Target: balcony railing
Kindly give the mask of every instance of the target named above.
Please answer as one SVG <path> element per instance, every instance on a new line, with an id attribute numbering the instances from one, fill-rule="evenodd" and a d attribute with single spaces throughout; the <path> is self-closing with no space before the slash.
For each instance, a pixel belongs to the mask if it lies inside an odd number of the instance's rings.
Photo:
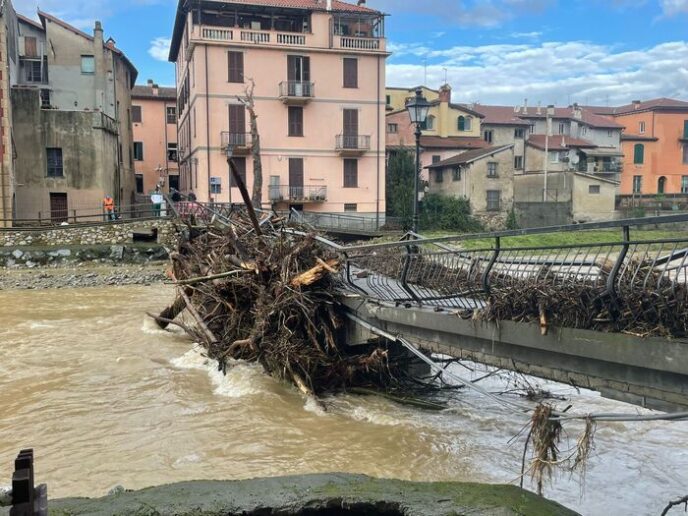
<path id="1" fill-rule="evenodd" d="M 382 50 L 382 39 L 378 38 L 350 37 L 348 36 L 342 36 L 340 39 L 340 47 L 343 48 L 359 50 Z"/>
<path id="2" fill-rule="evenodd" d="M 217 41 L 232 41 L 234 38 L 233 30 L 229 29 L 214 27 L 201 27 L 201 37 L 205 39 Z"/>
<path id="3" fill-rule="evenodd" d="M 327 187 L 322 185 L 291 186 L 287 185 L 270 185 L 268 193 L 270 202 L 274 203 L 285 202 L 297 203 L 324 202 L 327 200 Z"/>
<path id="4" fill-rule="evenodd" d="M 270 43 L 271 39 L 271 33 L 268 31 L 241 31 L 241 41 L 246 42 L 250 42 L 258 44 L 261 43 Z"/>
<path id="5" fill-rule="evenodd" d="M 578 167 L 578 172 L 584 172 L 592 174 L 617 174 L 623 172 L 623 165 L 621 162 L 601 163 L 591 163 L 581 162 Z"/>
<path id="6" fill-rule="evenodd" d="M 371 137 L 368 135 L 351 135 L 341 134 L 336 136 L 335 149 L 340 152 L 345 152 L 362 153 L 370 150 L 370 145 Z"/>
<path id="7" fill-rule="evenodd" d="M 302 99 L 309 99 L 314 97 L 314 83 L 306 81 L 284 81 L 279 84 L 279 94 L 280 98 L 292 97 Z"/>
<path id="8" fill-rule="evenodd" d="M 229 146 L 233 147 L 235 153 L 239 154 L 246 153 L 252 148 L 252 137 L 251 133 L 225 132 L 221 132 L 221 149 L 224 153 Z"/>

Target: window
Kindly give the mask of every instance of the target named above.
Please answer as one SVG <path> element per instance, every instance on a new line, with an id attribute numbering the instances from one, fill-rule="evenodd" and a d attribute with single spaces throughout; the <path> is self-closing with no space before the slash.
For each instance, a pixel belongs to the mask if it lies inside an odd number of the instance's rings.
<path id="1" fill-rule="evenodd" d="M 432 158 L 432 162 L 433 164 L 437 163 L 441 161 L 441 156 L 439 155 L 433 155 Z"/>
<path id="2" fill-rule="evenodd" d="M 688 143 L 687 143 L 683 145 L 683 154 L 682 158 L 683 164 L 688 164 Z"/>
<path id="3" fill-rule="evenodd" d="M 358 63 L 357 59 L 353 58 L 343 58 L 343 88 L 358 88 Z"/>
<path id="4" fill-rule="evenodd" d="M 444 170 L 440 168 L 434 170 L 435 176 L 435 182 L 438 183 L 442 183 L 444 174 L 443 175 Z"/>
<path id="5" fill-rule="evenodd" d="M 587 126 L 582 126 L 581 131 L 582 135 L 587 135 Z"/>
<path id="6" fill-rule="evenodd" d="M 293 137 L 300 137 L 304 135 L 303 130 L 303 108 L 299 106 L 290 106 L 288 109 L 288 136 Z"/>
<path id="7" fill-rule="evenodd" d="M 550 162 L 553 163 L 559 163 L 560 159 L 560 153 L 557 151 L 550 151 L 549 154 Z"/>
<path id="8" fill-rule="evenodd" d="M 488 162 L 487 167 L 487 177 L 491 178 L 495 178 L 498 177 L 497 173 L 497 169 L 498 163 L 496 162 Z"/>
<path id="9" fill-rule="evenodd" d="M 239 176 L 248 189 L 247 183 L 246 172 L 246 157 L 236 157 L 231 160 L 237 171 Z M 237 183 L 235 182 L 234 177 L 230 168 L 229 170 L 229 183 L 230 187 L 236 187 Z"/>
<path id="10" fill-rule="evenodd" d="M 463 116 L 459 116 L 457 121 L 457 125 L 458 131 L 466 131 L 466 118 Z"/>
<path id="11" fill-rule="evenodd" d="M 357 204 L 353 203 L 345 203 L 344 206 L 344 211 L 347 212 L 357 212 Z"/>
<path id="12" fill-rule="evenodd" d="M 176 124 L 176 107 L 174 106 L 167 106 L 166 109 L 166 118 L 167 124 Z"/>
<path id="13" fill-rule="evenodd" d="M 139 161 L 143 161 L 144 157 L 143 144 L 143 142 L 134 142 L 133 145 L 133 156 L 134 160 Z"/>
<path id="14" fill-rule="evenodd" d="M 242 52 L 238 52 L 230 51 L 228 54 L 228 82 L 233 83 L 244 83 L 244 55 Z"/>
<path id="15" fill-rule="evenodd" d="M 534 134 L 535 128 L 535 126 L 534 125 L 530 125 L 529 128 L 529 134 Z"/>
<path id="16" fill-rule="evenodd" d="M 461 173 L 461 168 L 457 168 L 459 167 L 452 169 L 452 181 L 461 181 L 462 174 Z"/>
<path id="17" fill-rule="evenodd" d="M 64 177 L 62 148 L 46 148 L 47 162 L 47 177 Z"/>
<path id="18" fill-rule="evenodd" d="M 644 145 L 642 144 L 636 144 L 634 147 L 634 164 L 643 164 L 644 162 Z"/>
<path id="19" fill-rule="evenodd" d="M 686 194 L 688 194 L 688 176 L 682 176 L 681 181 L 681 193 Z"/>
<path id="20" fill-rule="evenodd" d="M 95 59 L 93 55 L 81 55 L 81 74 L 95 74 Z"/>
<path id="21" fill-rule="evenodd" d="M 640 194 L 642 191 L 642 176 L 637 175 L 633 177 L 633 191 L 634 195 L 636 193 Z"/>
<path id="22" fill-rule="evenodd" d="M 520 128 L 516 128 L 514 132 L 514 137 L 517 138 L 524 138 L 525 133 L 524 129 Z"/>
<path id="23" fill-rule="evenodd" d="M 646 125 L 645 121 L 640 121 L 639 124 L 639 132 L 640 134 L 644 134 L 646 130 Z"/>
<path id="24" fill-rule="evenodd" d="M 168 142 L 167 147 L 167 161 L 176 162 L 178 161 L 177 143 Z"/>
<path id="25" fill-rule="evenodd" d="M 484 132 L 484 141 L 489 142 L 487 143 L 492 143 L 493 139 L 493 131 L 491 130 L 487 130 L 485 131 Z"/>
<path id="26" fill-rule="evenodd" d="M 40 91 L 41 107 L 44 108 L 50 108 L 51 104 L 50 95 L 50 90 L 48 89 L 41 89 Z"/>
<path id="27" fill-rule="evenodd" d="M 589 185 L 589 194 L 600 194 L 600 185 Z"/>
<path id="28" fill-rule="evenodd" d="M 562 135 L 566 134 L 566 124 L 562 122 L 560 123 L 559 124 L 559 134 Z"/>
<path id="29" fill-rule="evenodd" d="M 667 181 L 666 177 L 663 176 L 658 179 L 658 184 L 657 193 L 660 194 L 664 194 L 666 190 L 666 185 Z"/>
<path id="30" fill-rule="evenodd" d="M 398 133 L 398 124 L 394 123 L 389 123 L 387 126 L 387 132 L 391 134 L 395 134 Z"/>
<path id="31" fill-rule="evenodd" d="M 523 156 L 515 156 L 514 159 L 514 167 L 516 170 L 520 170 L 523 169 Z"/>
<path id="32" fill-rule="evenodd" d="M 683 137 L 684 139 L 688 139 L 688 120 L 684 120 L 683 135 Z"/>
<path id="33" fill-rule="evenodd" d="M 498 190 L 487 190 L 487 211 L 500 211 L 500 202 L 501 192 Z"/>
<path id="34" fill-rule="evenodd" d="M 391 97 L 390 95 L 386 95 L 386 105 L 389 106 L 391 105 Z"/>
<path id="35" fill-rule="evenodd" d="M 212 176 L 214 177 L 210 177 L 210 192 L 211 196 L 213 194 L 218 195 L 216 194 L 221 194 L 222 190 L 221 185 L 221 179 L 220 177 L 216 177 Z"/>
<path id="36" fill-rule="evenodd" d="M 24 54 L 28 57 L 38 57 L 38 53 L 37 38 L 35 37 L 26 36 L 24 39 L 25 43 L 25 50 Z"/>
<path id="37" fill-rule="evenodd" d="M 613 131 L 612 130 L 608 130 L 608 137 L 610 137 L 610 139 L 613 135 Z"/>
<path id="38" fill-rule="evenodd" d="M 430 130 L 434 130 L 435 120 L 435 116 L 431 115 L 427 117 L 425 124 L 425 129 Z"/>
<path id="39" fill-rule="evenodd" d="M 141 123 L 142 121 L 142 110 L 141 106 L 136 105 L 132 105 L 131 111 L 132 121 L 134 123 Z"/>
<path id="40" fill-rule="evenodd" d="M 344 159 L 344 169 L 343 188 L 358 188 L 358 161 L 355 159 Z"/>
<path id="41" fill-rule="evenodd" d="M 136 186 L 136 193 L 140 194 L 144 193 L 144 179 L 143 174 L 137 174 L 139 173 L 135 174 Z"/>
<path id="42" fill-rule="evenodd" d="M 42 65 L 41 61 L 24 61 L 25 73 L 27 83 L 28 82 L 36 82 L 38 83 L 43 82 L 42 73 Z"/>

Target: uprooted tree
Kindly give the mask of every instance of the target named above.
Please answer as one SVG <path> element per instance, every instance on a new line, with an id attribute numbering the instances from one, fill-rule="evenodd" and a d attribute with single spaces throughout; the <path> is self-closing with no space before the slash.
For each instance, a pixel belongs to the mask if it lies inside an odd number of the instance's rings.
<path id="1" fill-rule="evenodd" d="M 253 79 L 248 79 L 249 85 L 245 87 L 244 96 L 237 96 L 237 98 L 245 107 L 249 114 L 251 138 L 252 138 L 252 146 L 251 150 L 253 162 L 253 185 L 251 198 L 254 205 L 259 208 L 262 207 L 262 187 L 263 183 L 261 153 L 260 137 L 257 122 L 258 116 L 255 109 L 254 93 L 255 87 L 255 83 Z"/>

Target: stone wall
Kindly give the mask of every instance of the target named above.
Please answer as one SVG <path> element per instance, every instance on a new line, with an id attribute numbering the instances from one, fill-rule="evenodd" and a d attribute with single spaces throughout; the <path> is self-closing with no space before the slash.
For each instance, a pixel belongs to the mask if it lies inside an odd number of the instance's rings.
<path id="1" fill-rule="evenodd" d="M 169 247 L 173 247 L 176 243 L 178 232 L 177 228 L 172 221 L 160 219 L 162 220 L 149 220 L 138 222 L 127 222 L 111 223 L 89 226 L 59 226 L 36 230 L 20 229 L 0 230 L 0 246 L 5 248 L 26 247 L 92 246 L 97 245 L 117 245 L 133 243 L 135 234 L 144 235 L 151 235 L 150 243 L 155 243 Z"/>

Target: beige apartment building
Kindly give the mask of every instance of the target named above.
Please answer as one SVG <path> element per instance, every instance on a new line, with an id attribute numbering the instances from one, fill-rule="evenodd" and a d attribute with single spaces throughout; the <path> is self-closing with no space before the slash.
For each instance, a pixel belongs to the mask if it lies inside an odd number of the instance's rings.
<path id="1" fill-rule="evenodd" d="M 149 79 L 147 84 L 134 86 L 132 92 L 133 156 L 136 181 L 136 193 L 141 196 L 150 194 L 159 185 L 164 192 L 180 188 L 179 180 L 177 138 L 176 93 L 175 88 L 161 87 Z"/>
<path id="2" fill-rule="evenodd" d="M 117 49 L 112 39 L 104 40 L 101 22 L 96 22 L 92 34 L 88 34 L 47 13 L 38 11 L 39 22 L 18 15 L 18 28 L 12 45 L 15 55 L 10 58 L 16 65 L 11 92 L 12 131 L 15 172 L 15 222 L 39 219 L 57 223 L 84 219 L 85 214 L 93 214 L 93 218 L 102 219 L 102 201 L 105 194 L 112 194 L 118 210 L 123 211 L 133 202 L 135 185 L 132 141 L 130 93 L 138 72 L 121 50 Z"/>
<path id="3" fill-rule="evenodd" d="M 179 126 L 180 185 L 183 192 L 194 192 L 200 201 L 241 202 L 239 190 L 231 185 L 225 150 L 230 143 L 234 150 L 234 163 L 247 180 L 249 190 L 253 185 L 252 140 L 249 127 L 249 116 L 240 99 L 251 82 L 255 83 L 254 99 L 259 132 L 263 178 L 263 206 L 321 212 L 348 212 L 379 218 L 385 213 L 385 63 L 384 14 L 364 6 L 333 0 L 230 0 L 222 2 L 196 0 L 179 2 L 169 60 L 176 62 Z"/>

